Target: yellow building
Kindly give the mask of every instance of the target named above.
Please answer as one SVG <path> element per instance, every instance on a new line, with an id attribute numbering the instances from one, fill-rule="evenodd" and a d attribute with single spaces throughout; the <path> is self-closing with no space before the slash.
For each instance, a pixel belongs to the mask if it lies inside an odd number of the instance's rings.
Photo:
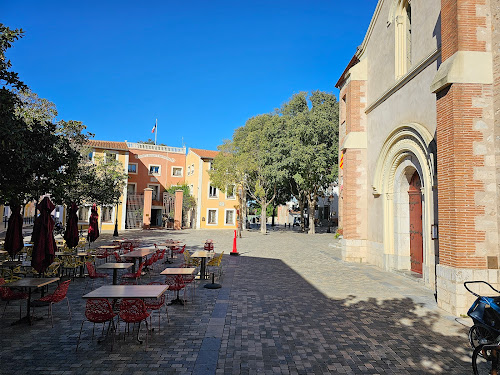
<path id="1" fill-rule="evenodd" d="M 127 143 L 123 142 L 102 141 L 96 140 L 89 140 L 89 146 L 91 150 L 89 153 L 89 159 L 95 161 L 97 156 L 105 159 L 110 157 L 115 158 L 124 166 L 124 171 L 128 171 L 129 155 Z M 127 197 L 126 192 L 126 185 L 125 183 L 118 207 L 114 206 L 107 206 L 99 207 L 99 219 L 100 229 L 104 231 L 114 230 L 116 217 L 118 217 L 118 230 L 125 229 L 126 209 L 125 211 Z M 88 225 L 92 203 L 91 201 L 88 205 L 84 205 L 80 206 L 78 212 L 79 226 L 86 228 Z"/>
<path id="2" fill-rule="evenodd" d="M 237 211 L 238 201 L 235 186 L 227 187 L 225 194 L 215 187 L 210 182 L 209 171 L 212 165 L 213 160 L 218 153 L 217 151 L 190 148 L 186 157 L 186 175 L 185 179 L 186 183 L 190 188 L 190 193 L 196 200 L 196 217 L 194 218 L 195 228 L 200 229 L 237 229 Z"/>

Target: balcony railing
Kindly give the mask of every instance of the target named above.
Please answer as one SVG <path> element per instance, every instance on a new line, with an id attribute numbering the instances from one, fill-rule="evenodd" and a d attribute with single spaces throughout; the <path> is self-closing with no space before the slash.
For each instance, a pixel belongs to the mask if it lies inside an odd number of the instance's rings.
<path id="1" fill-rule="evenodd" d="M 145 150 L 160 151 L 185 154 L 186 152 L 186 148 L 184 147 L 175 147 L 165 146 L 155 145 L 140 143 L 135 143 L 127 142 L 127 146 L 130 148 L 139 149 Z"/>

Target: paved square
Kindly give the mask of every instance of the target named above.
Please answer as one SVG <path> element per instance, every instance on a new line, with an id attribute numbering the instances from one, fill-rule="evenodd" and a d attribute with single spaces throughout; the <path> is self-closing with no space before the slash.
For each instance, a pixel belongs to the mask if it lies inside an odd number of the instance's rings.
<path id="1" fill-rule="evenodd" d="M 467 327 L 436 307 L 432 291 L 401 275 L 386 272 L 368 265 L 341 262 L 338 242 L 332 234 L 305 235 L 283 227 L 264 236 L 257 231 L 245 231 L 238 241 L 239 257 L 229 256 L 233 241 L 233 231 L 206 231 L 186 230 L 177 232 L 162 230 L 121 232 L 120 237 L 141 238 L 146 246 L 171 238 L 185 242 L 189 251 L 201 250 L 207 237 L 214 240 L 216 252 L 224 251 L 222 289 L 209 290 L 198 284 L 193 301 L 191 286 L 187 290 L 188 302 L 185 307 L 178 305 L 169 306 L 170 324 L 162 310 L 161 329 L 158 333 L 158 311 L 152 313 L 152 325 L 155 329 L 150 336 L 147 350 L 130 335 L 124 338 L 124 323 L 120 323 L 120 333 L 111 352 L 111 340 L 100 343 L 91 340 L 92 324 L 85 322 L 79 350 L 75 352 L 77 338 L 84 315 L 85 301 L 81 298 L 87 280 L 77 279 L 72 282 L 68 292 L 73 318 L 70 322 L 65 301 L 53 307 L 55 327 L 51 328 L 50 319 L 45 318 L 31 326 L 10 326 L 20 316 L 17 303 L 8 306 L 0 324 L 0 374 L 105 374 L 110 373 L 143 374 L 435 374 L 471 374 L 470 351 L 467 341 Z M 142 282 L 163 281 L 164 277 L 156 274 L 143 276 Z M 103 234 L 94 245 L 109 244 L 112 238 L 110 234 Z M 36 310 L 36 316 L 47 316 L 46 307 Z M 111 282 L 109 278 L 95 283 L 94 287 Z M 96 336 L 100 335 L 100 326 L 96 326 Z"/>

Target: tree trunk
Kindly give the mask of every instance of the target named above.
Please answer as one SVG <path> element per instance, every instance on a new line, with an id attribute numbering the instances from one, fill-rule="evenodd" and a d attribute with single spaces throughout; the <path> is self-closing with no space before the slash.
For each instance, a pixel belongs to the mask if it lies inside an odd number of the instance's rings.
<path id="1" fill-rule="evenodd" d="M 300 227 L 302 232 L 306 231 L 305 230 L 305 226 L 304 209 L 304 204 L 303 197 L 300 197 L 299 195 L 299 201 L 300 219 Z"/>
<path id="2" fill-rule="evenodd" d="M 275 215 L 276 207 L 277 206 L 273 205 L 272 221 L 272 227 L 276 226 L 275 225 Z"/>
<path id="3" fill-rule="evenodd" d="M 246 192 L 244 189 L 242 193 L 241 205 L 242 219 L 243 221 L 242 226 L 243 224 L 243 229 L 248 229 L 246 225 L 247 223 L 247 199 Z"/>
<path id="4" fill-rule="evenodd" d="M 266 212 L 268 204 L 266 201 L 266 199 L 264 199 L 260 201 L 261 207 L 261 224 L 260 222 L 261 228 L 261 233 L 265 234 L 267 233 L 266 220 Z"/>
<path id="5" fill-rule="evenodd" d="M 316 196 L 315 195 L 312 199 L 310 194 L 308 194 L 307 197 L 309 207 L 308 209 L 309 225 L 309 229 L 308 234 L 315 234 L 315 208 L 317 200 Z"/>

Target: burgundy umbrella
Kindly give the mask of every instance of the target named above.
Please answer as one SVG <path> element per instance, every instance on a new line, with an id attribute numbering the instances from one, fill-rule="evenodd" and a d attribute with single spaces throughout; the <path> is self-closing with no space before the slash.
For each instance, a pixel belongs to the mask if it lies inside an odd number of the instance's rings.
<path id="1" fill-rule="evenodd" d="M 54 237 L 53 231 L 55 222 L 50 213 L 55 209 L 55 205 L 46 196 L 38 205 L 37 207 L 41 214 L 35 219 L 32 236 L 32 241 L 34 242 L 32 254 L 32 267 L 39 273 L 43 273 L 47 268 L 47 267 L 53 263 L 55 256 L 56 243 Z"/>
<path id="2" fill-rule="evenodd" d="M 10 255 L 12 258 L 24 247 L 24 243 L 22 230 L 23 226 L 23 219 L 21 213 L 20 214 L 21 206 L 19 205 L 11 205 L 12 212 L 10 218 L 9 218 L 7 231 L 5 239 L 4 248 Z"/>
<path id="3" fill-rule="evenodd" d="M 97 208 L 96 204 L 93 204 L 89 221 L 88 236 L 88 238 L 89 242 L 93 242 L 99 237 L 98 220 L 98 215 Z"/>
<path id="4" fill-rule="evenodd" d="M 78 219 L 77 214 L 78 206 L 73 202 L 69 210 L 66 228 L 64 235 L 64 237 L 66 244 L 69 248 L 73 248 L 77 246 L 79 242 Z"/>

